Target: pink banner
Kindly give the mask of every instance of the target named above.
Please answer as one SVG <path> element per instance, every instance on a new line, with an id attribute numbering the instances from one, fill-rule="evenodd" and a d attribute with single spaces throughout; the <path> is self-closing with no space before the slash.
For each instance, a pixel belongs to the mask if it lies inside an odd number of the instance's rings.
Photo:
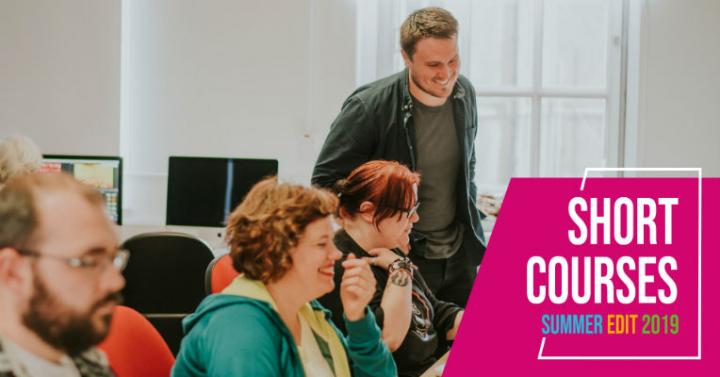
<path id="1" fill-rule="evenodd" d="M 514 375 L 550 376 L 671 375 L 699 376 L 720 375 L 718 336 L 720 274 L 713 269 L 720 264 L 720 224 L 717 213 L 720 208 L 720 179 L 703 179 L 701 187 L 699 178 L 588 178 L 584 183 L 582 179 L 512 179 L 460 329 L 443 376 Z"/>

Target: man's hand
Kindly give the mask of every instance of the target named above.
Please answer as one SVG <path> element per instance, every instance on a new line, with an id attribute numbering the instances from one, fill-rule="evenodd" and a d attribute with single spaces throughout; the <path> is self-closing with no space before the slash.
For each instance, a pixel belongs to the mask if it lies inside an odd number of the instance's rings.
<path id="1" fill-rule="evenodd" d="M 340 289 L 340 296 L 344 309 L 345 315 L 349 321 L 356 321 L 364 318 L 365 309 L 375 293 L 376 287 L 376 281 L 372 272 L 367 262 L 361 259 L 357 259 L 354 254 L 349 254 L 346 260 L 341 263 L 344 269 Z"/>

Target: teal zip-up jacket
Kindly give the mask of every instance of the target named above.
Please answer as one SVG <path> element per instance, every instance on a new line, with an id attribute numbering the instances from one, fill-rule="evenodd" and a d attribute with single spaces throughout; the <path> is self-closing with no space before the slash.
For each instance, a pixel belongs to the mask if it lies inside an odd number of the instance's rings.
<path id="1" fill-rule="evenodd" d="M 305 374 L 295 342 L 289 330 L 276 311 L 273 303 L 262 283 L 239 277 L 223 293 L 212 295 L 203 300 L 194 313 L 182 321 L 185 334 L 177 360 L 172 372 L 172 377 L 219 376 L 284 376 L 301 377 Z M 391 354 L 381 340 L 381 335 L 371 311 L 367 310 L 364 318 L 358 321 L 345 321 L 349 335 L 346 339 L 331 322 L 331 313 L 313 300 L 305 310 L 328 324 L 340 340 L 351 371 L 354 377 L 366 377 L 397 376 L 397 370 Z M 321 349 L 333 369 L 331 350 L 315 335 Z M 250 291 L 247 296 L 236 294 L 238 285 L 245 291 Z M 235 285 L 234 294 L 226 294 Z M 335 363 L 335 368 L 341 367 L 344 363 Z M 342 371 L 336 371 L 336 375 L 342 375 Z"/>

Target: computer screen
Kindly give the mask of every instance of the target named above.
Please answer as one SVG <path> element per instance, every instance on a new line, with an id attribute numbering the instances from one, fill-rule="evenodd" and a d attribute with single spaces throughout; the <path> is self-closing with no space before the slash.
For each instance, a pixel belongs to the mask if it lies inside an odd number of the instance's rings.
<path id="1" fill-rule="evenodd" d="M 204 157 L 187 157 L 171 156 L 169 160 L 166 220 L 167 225 L 214 227 L 224 227 L 229 214 L 243 199 L 248 192 L 254 185 L 265 177 L 276 176 L 278 172 L 278 161 L 274 159 L 212 158 Z"/>
<path id="2" fill-rule="evenodd" d="M 104 197 L 107 211 L 112 220 L 118 224 L 122 224 L 122 158 L 115 156 L 82 156 L 60 155 L 45 155 L 41 167 L 41 171 L 46 172 L 65 172 L 70 174 L 80 181 L 95 187 Z"/>

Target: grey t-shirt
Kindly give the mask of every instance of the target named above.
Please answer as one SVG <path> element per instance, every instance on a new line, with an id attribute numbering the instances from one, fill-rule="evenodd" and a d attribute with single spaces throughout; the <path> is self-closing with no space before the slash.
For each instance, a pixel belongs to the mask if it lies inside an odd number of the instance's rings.
<path id="1" fill-rule="evenodd" d="M 422 176 L 418 194 L 421 204 L 418 211 L 420 220 L 413 226 L 417 233 L 425 237 L 427 246 L 423 256 L 429 259 L 438 259 L 451 257 L 462 245 L 462 225 L 456 221 L 457 181 L 461 166 L 461 153 L 455 128 L 452 104 L 450 100 L 438 107 L 428 107 L 415 99 L 413 113 L 414 125 L 416 133 L 417 161 L 417 169 Z M 422 254 L 424 251 L 416 250 Z"/>
<path id="2" fill-rule="evenodd" d="M 81 375 L 71 359 L 67 356 L 63 356 L 58 363 L 54 363 L 28 351 L 8 339 L 3 338 L 2 342 L 6 352 L 12 365 L 13 372 L 21 376 L 67 377 L 81 377 Z"/>

